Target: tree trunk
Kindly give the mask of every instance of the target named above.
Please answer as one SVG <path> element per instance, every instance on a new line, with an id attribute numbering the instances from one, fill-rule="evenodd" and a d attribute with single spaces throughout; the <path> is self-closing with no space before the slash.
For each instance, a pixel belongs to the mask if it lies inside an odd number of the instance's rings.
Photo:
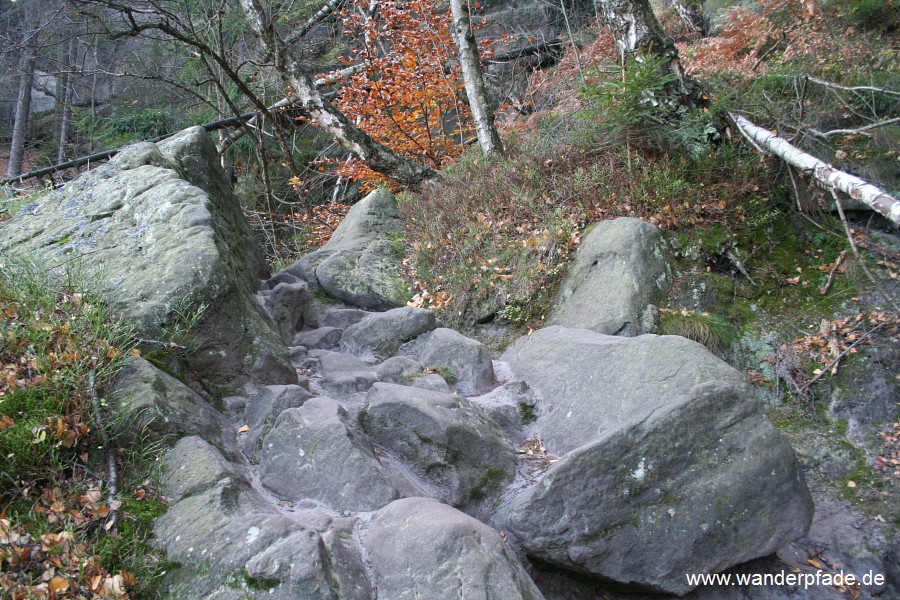
<path id="1" fill-rule="evenodd" d="M 708 35 L 708 23 L 703 12 L 703 0 L 673 0 L 672 4 L 679 16 L 691 32 L 704 36 Z"/>
<path id="2" fill-rule="evenodd" d="M 36 59 L 36 52 L 34 47 L 29 44 L 24 47 L 21 61 L 19 87 L 16 105 L 15 116 L 7 174 L 7 178 L 13 178 L 21 174 L 23 168 L 25 145 L 27 134 L 27 128 L 31 110 L 31 101 Z"/>
<path id="3" fill-rule="evenodd" d="M 76 38 L 72 37 L 66 45 L 61 63 L 61 68 L 65 69 L 58 86 L 57 95 L 58 100 L 61 104 L 59 114 L 58 143 L 57 164 L 64 163 L 66 156 L 66 150 L 69 140 L 69 132 L 72 118 L 73 84 L 77 55 Z"/>
<path id="4" fill-rule="evenodd" d="M 815 157 L 806 153 L 769 131 L 759 127 L 741 115 L 729 114 L 731 118 L 743 135 L 766 151 L 777 156 L 789 164 L 809 174 L 825 187 L 832 190 L 839 190 L 867 205 L 873 210 L 885 216 L 895 224 L 900 226 L 900 202 L 876 186 L 848 173 L 836 169 Z"/>
<path id="5" fill-rule="evenodd" d="M 494 116 L 488 105 L 478 49 L 470 21 L 469 8 L 467 0 L 450 0 L 453 23 L 453 34 L 459 50 L 459 60 L 478 141 L 485 155 L 490 156 L 502 154 L 503 150 L 502 143 L 494 123 Z"/>
<path id="6" fill-rule="evenodd" d="M 666 88 L 667 99 L 659 99 L 674 110 L 679 105 L 689 108 L 705 105 L 700 85 L 686 74 L 679 60 L 677 50 L 673 42 L 666 36 L 654 14 L 648 0 L 595 0 L 595 5 L 598 11 L 606 20 L 610 31 L 619 51 L 623 65 L 627 57 L 643 53 L 663 58 L 670 72 L 676 76 L 676 81 Z"/>
<path id="7" fill-rule="evenodd" d="M 354 154 L 373 170 L 405 186 L 416 189 L 425 181 L 439 176 L 436 171 L 397 154 L 376 141 L 353 124 L 346 116 L 325 100 L 317 90 L 306 68 L 290 54 L 286 45 L 276 30 L 274 23 L 275 19 L 268 15 L 262 0 L 241 0 L 241 5 L 253 31 L 263 45 L 279 74 L 298 100 L 297 104 L 322 128 L 328 132 L 339 144 Z"/>

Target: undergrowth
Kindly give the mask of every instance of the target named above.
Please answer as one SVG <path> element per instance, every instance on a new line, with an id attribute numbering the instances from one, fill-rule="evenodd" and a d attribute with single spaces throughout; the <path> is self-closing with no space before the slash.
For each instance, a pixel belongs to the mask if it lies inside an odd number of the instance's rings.
<path id="1" fill-rule="evenodd" d="M 132 355 L 134 339 L 128 325 L 113 319 L 100 297 L 92 289 L 90 276 L 74 261 L 52 273 L 31 259 L 5 256 L 0 257 L 0 317 L 3 327 L 0 355 L 0 456 L 0 591 L 8 598 L 129 597 L 152 588 L 161 571 L 162 559 L 147 544 L 153 517 L 164 510 L 154 493 L 157 449 L 151 446 L 118 453 L 120 495 L 113 499 L 107 498 L 106 450 L 101 441 L 103 406 L 95 407 L 126 356 Z M 117 516 L 119 525 L 114 528 L 113 515 Z"/>
<path id="2" fill-rule="evenodd" d="M 549 119 L 538 133 L 509 140 L 505 156 L 488 162 L 475 152 L 465 155 L 460 163 L 446 170 L 444 180 L 419 193 L 401 196 L 401 210 L 408 227 L 409 265 L 414 272 L 415 304 L 436 309 L 450 326 L 470 326 L 498 315 L 515 324 L 538 323 L 546 316 L 570 256 L 581 240 L 581 232 L 592 222 L 623 216 L 641 217 L 665 229 L 679 229 L 723 222 L 738 223 L 752 216 L 753 203 L 746 200 L 763 195 L 762 186 L 769 168 L 740 146 L 727 144 L 710 153 L 693 158 L 685 152 L 657 153 L 642 149 L 578 143 L 593 126 L 577 119 Z"/>

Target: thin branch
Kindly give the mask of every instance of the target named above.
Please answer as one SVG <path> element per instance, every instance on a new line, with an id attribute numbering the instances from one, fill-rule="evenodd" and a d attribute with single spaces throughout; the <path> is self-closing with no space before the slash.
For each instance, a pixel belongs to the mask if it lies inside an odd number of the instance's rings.
<path id="1" fill-rule="evenodd" d="M 867 276 L 879 292 L 896 313 L 900 315 L 900 308 L 894 300 L 883 288 L 868 268 L 860 255 L 844 212 L 841 201 L 836 191 L 832 189 L 832 195 L 835 201 L 838 212 L 843 225 L 852 251 L 857 261 Z"/>
<path id="2" fill-rule="evenodd" d="M 843 351 L 834 359 L 817 375 L 812 379 L 803 385 L 800 389 L 801 393 L 805 394 L 809 389 L 813 385 L 832 369 L 836 368 L 841 359 L 848 354 L 851 350 L 887 324 L 886 322 L 882 322 L 864 334 L 857 340 Z"/>
<path id="3" fill-rule="evenodd" d="M 338 12 L 346 0 L 330 0 L 325 5 L 289 36 L 285 40 L 285 44 L 291 45 L 307 35 L 309 32 L 333 13 Z"/>
<path id="4" fill-rule="evenodd" d="M 827 294 L 834 279 L 834 277 L 838 270 L 842 262 L 846 255 L 846 250 L 841 252 L 839 256 L 836 260 L 834 265 L 830 271 L 826 282 L 824 286 L 820 289 L 820 293 L 823 295 Z"/>
<path id="5" fill-rule="evenodd" d="M 868 131 L 874 129 L 900 122 L 900 117 L 897 117 L 874 123 L 855 129 L 838 129 L 825 132 L 810 128 L 809 131 L 815 135 L 824 138 L 826 138 L 838 135 L 864 135 L 869 136 Z"/>
<path id="6" fill-rule="evenodd" d="M 872 86 L 845 86 L 824 80 L 811 76 L 806 76 L 807 79 L 821 85 L 832 88 L 846 91 L 863 92 L 873 92 L 900 97 L 900 92 L 884 88 Z"/>

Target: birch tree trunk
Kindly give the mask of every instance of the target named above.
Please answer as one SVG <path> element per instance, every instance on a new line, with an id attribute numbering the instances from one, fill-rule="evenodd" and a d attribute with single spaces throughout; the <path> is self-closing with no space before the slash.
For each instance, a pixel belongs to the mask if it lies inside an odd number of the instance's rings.
<path id="1" fill-rule="evenodd" d="M 819 159 L 798 149 L 782 138 L 756 125 L 741 115 L 729 114 L 731 118 L 743 135 L 767 152 L 777 156 L 789 164 L 809 174 L 821 184 L 831 190 L 839 190 L 858 200 L 889 219 L 895 224 L 900 225 L 900 202 L 876 186 L 848 173 L 836 169 Z"/>
<path id="2" fill-rule="evenodd" d="M 330 134 L 337 143 L 354 154 L 373 170 L 407 187 L 417 188 L 425 181 L 440 176 L 432 169 L 399 155 L 376 141 L 356 126 L 342 113 L 323 98 L 316 88 L 310 74 L 301 62 L 290 53 L 287 46 L 275 28 L 275 19 L 262 0 L 240 0 L 241 6 L 254 33 L 259 39 L 282 79 L 297 98 L 296 104 L 312 117 L 316 124 Z"/>
<path id="3" fill-rule="evenodd" d="M 654 14 L 648 0 L 594 0 L 597 11 L 606 19 L 608 27 L 617 46 L 623 63 L 628 56 L 644 53 L 663 58 L 669 70 L 675 77 L 675 82 L 666 87 L 666 98 L 658 99 L 674 110 L 680 105 L 690 108 L 704 105 L 701 88 L 697 82 L 686 74 L 679 60 L 677 50 L 673 42 L 666 36 Z"/>
<path id="4" fill-rule="evenodd" d="M 487 157 L 502 154 L 503 150 L 502 144 L 494 122 L 494 116 L 488 105 L 479 53 L 470 20 L 468 0 L 450 0 L 453 23 L 453 35 L 459 51 L 459 61 L 479 144 Z"/>
<path id="5" fill-rule="evenodd" d="M 7 172 L 7 179 L 14 178 L 22 173 L 25 145 L 27 134 L 27 128 L 31 110 L 31 101 L 36 59 L 36 51 L 32 44 L 25 44 L 20 65 L 20 75 L 10 153 Z"/>

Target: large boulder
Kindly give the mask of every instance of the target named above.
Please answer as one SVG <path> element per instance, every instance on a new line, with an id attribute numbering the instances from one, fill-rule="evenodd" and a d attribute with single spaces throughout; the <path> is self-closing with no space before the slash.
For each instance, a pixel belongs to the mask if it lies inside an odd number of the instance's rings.
<path id="1" fill-rule="evenodd" d="M 401 307 L 381 313 L 375 313 L 348 327 L 344 332 L 341 341 L 341 351 L 355 355 L 369 362 L 381 362 L 397 353 L 402 345 L 437 327 L 437 321 L 433 312 L 425 309 L 409 307 Z"/>
<path id="2" fill-rule="evenodd" d="M 808 531 L 812 516 L 811 498 L 790 445 L 769 422 L 740 374 L 698 344 L 676 336 L 615 337 L 554 326 L 522 338 L 501 357 L 543 398 L 536 431 L 550 452 L 561 456 L 534 485 L 502 508 L 496 523 L 519 538 L 530 555 L 548 563 L 617 581 L 677 594 L 691 591 L 683 574 L 716 572 L 774 551 Z"/>
<path id="3" fill-rule="evenodd" d="M 397 456 L 437 491 L 437 496 L 441 501 L 458 506 L 498 493 L 515 474 L 515 458 L 513 446 L 495 423 L 485 416 L 479 407 L 459 396 L 419 388 L 377 382 L 368 393 L 366 412 L 360 416 L 365 431 L 373 440 Z"/>
<path id="4" fill-rule="evenodd" d="M 35 204 L 29 205 L 0 227 L 0 253 L 23 252 L 52 267 L 80 259 L 94 274 L 99 291 L 117 315 L 133 324 L 139 336 L 162 341 L 191 326 L 180 342 L 192 349 L 186 358 L 189 368 L 216 392 L 239 388 L 246 382 L 292 383 L 296 377 L 277 333 L 251 294 L 266 270 L 236 197 L 230 192 L 227 178 L 220 166 L 214 144 L 201 127 L 188 129 L 160 144 L 140 143 L 123 150 L 112 161 L 89 172 Z"/>
<path id="5" fill-rule="evenodd" d="M 611 335 L 635 336 L 644 333 L 654 333 L 658 311 L 656 305 L 663 297 L 670 281 L 670 269 L 665 259 L 661 234 L 653 225 L 635 218 L 619 218 L 599 223 L 585 236 L 576 253 L 574 261 L 562 285 L 559 297 L 551 318 L 551 323 L 574 328 L 584 328 Z"/>
<path id="6" fill-rule="evenodd" d="M 494 373 L 490 355 L 481 343 L 465 336 L 454 330 L 446 328 L 439 328 L 431 332 L 418 355 L 418 361 L 428 368 L 446 369 L 452 374 L 450 382 L 461 395 L 475 395 L 484 393 L 492 389 L 494 382 Z"/>
<path id="7" fill-rule="evenodd" d="M 164 598 L 271 598 L 283 600 L 334 600 L 344 598 L 363 600 L 372 596 L 359 551 L 345 543 L 352 525 L 324 515 L 311 515 L 306 521 L 283 515 L 253 488 L 242 469 L 226 461 L 216 449 L 197 437 L 185 437 L 167 454 L 163 490 L 172 506 L 155 524 L 155 542 L 177 566 L 167 573 L 161 587 Z"/>
<path id="8" fill-rule="evenodd" d="M 122 443 L 131 444 L 146 442 L 161 442 L 169 446 L 183 436 L 201 435 L 232 456 L 238 456 L 235 427 L 217 410 L 195 392 L 178 380 L 158 369 L 142 358 L 129 358 L 117 374 L 113 383 L 111 397 L 116 429 Z"/>
<path id="9" fill-rule="evenodd" d="M 376 510 L 404 495 L 392 476 L 379 461 L 370 443 L 351 429 L 346 411 L 335 401 L 327 398 L 314 398 L 305 402 L 302 407 L 285 410 L 278 418 L 274 426 L 264 438 L 260 455 L 259 476 L 262 484 L 280 498 L 291 501 L 310 499 L 321 502 L 336 510 Z"/>
<path id="10" fill-rule="evenodd" d="M 400 275 L 399 264 L 402 252 L 398 251 L 397 243 L 405 234 L 394 195 L 385 190 L 376 190 L 352 207 L 327 244 L 302 258 L 284 272 L 311 283 L 317 283 L 330 296 L 351 305 L 374 310 L 384 310 L 404 305 L 409 297 L 409 286 Z"/>
<path id="11" fill-rule="evenodd" d="M 461 598 L 467 600 L 538 600 L 544 598 L 495 530 L 460 511 L 431 499 L 421 498 L 408 498 L 396 501 L 376 513 L 366 536 L 366 544 L 375 584 L 381 597 L 398 600 Z"/>
<path id="12" fill-rule="evenodd" d="M 271 385 L 258 388 L 245 403 L 242 414 L 238 415 L 242 427 L 246 426 L 248 430 L 242 440 L 242 449 L 248 457 L 256 458 L 261 447 L 262 440 L 272 427 L 280 414 L 285 410 L 302 406 L 305 401 L 313 397 L 313 393 L 298 385 Z"/>

